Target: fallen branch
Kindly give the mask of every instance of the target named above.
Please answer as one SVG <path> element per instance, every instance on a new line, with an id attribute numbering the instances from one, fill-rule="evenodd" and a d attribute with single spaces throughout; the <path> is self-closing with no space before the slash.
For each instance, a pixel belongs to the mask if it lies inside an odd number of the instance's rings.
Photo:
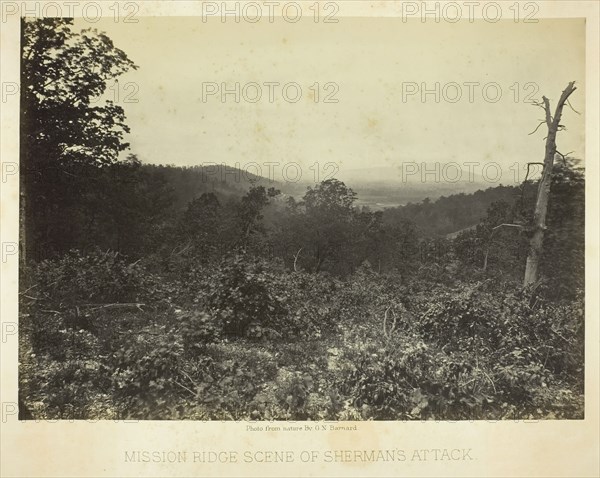
<path id="1" fill-rule="evenodd" d="M 39 286 L 39 284 L 35 284 L 24 291 L 19 293 L 19 295 L 24 295 L 29 291 L 34 288 Z"/>
<path id="2" fill-rule="evenodd" d="M 164 334 L 163 332 L 159 332 L 155 333 L 147 331 L 138 331 L 134 332 L 130 330 L 126 330 L 128 331 L 117 331 L 117 333 L 121 335 L 134 334 L 137 336 L 147 335 L 152 336 L 163 336 Z"/>
<path id="3" fill-rule="evenodd" d="M 297 261 L 300 253 L 303 249 L 303 247 L 301 247 L 296 254 L 295 253 L 293 267 L 295 272 L 297 272 Z"/>
<path id="4" fill-rule="evenodd" d="M 102 309 L 107 308 L 122 308 L 133 307 L 143 311 L 142 307 L 147 304 L 141 303 L 110 303 L 108 304 L 83 304 L 75 306 L 76 309 L 80 307 L 91 307 L 93 311 Z"/>
<path id="5" fill-rule="evenodd" d="M 552 332 L 567 343 L 569 344 L 573 344 L 571 343 L 573 342 L 567 339 L 562 335 L 558 332 L 556 331 L 552 328 L 550 328 L 551 333 Z"/>
<path id="6" fill-rule="evenodd" d="M 471 296 L 478 290 L 486 284 L 490 282 L 491 280 L 491 278 L 489 278 L 477 283 L 472 287 L 469 290 L 469 297 Z"/>
<path id="7" fill-rule="evenodd" d="M 190 393 L 195 397 L 197 396 L 197 393 L 194 392 L 184 385 L 180 383 L 176 380 L 173 379 L 173 382 L 177 385 Z"/>
<path id="8" fill-rule="evenodd" d="M 190 240 L 182 247 L 181 248 L 181 244 L 177 244 L 173 249 L 168 257 L 172 257 L 174 255 L 178 256 L 182 254 L 188 250 L 192 245 L 192 241 Z M 177 252 L 176 252 L 179 247 L 181 249 Z"/>
<path id="9" fill-rule="evenodd" d="M 394 310 L 390 306 L 385 310 L 384 314 L 383 329 L 384 336 L 388 339 L 390 339 L 393 334 L 395 330 L 396 326 L 397 317 Z M 388 312 L 391 310 L 393 318 L 393 322 L 391 327 L 389 331 L 387 330 L 387 326 Z"/>
<path id="10" fill-rule="evenodd" d="M 193 380 L 189 374 L 183 370 L 180 370 L 181 373 L 197 388 L 199 387 L 197 383 Z"/>
<path id="11" fill-rule="evenodd" d="M 497 392 L 494 381 L 491 378 L 484 370 L 480 369 L 479 369 L 480 371 L 487 379 L 491 384 L 494 390 L 494 393 L 497 394 Z"/>

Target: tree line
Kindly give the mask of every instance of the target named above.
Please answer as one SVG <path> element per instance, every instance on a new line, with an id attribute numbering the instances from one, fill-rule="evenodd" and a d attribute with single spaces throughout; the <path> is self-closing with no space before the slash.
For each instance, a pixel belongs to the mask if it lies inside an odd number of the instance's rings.
<path id="1" fill-rule="evenodd" d="M 22 20 L 21 154 L 21 258 L 35 262 L 62 255 L 74 248 L 85 252 L 97 248 L 116 251 L 135 260 L 148 256 L 168 269 L 171 263 L 198 260 L 206 264 L 235 249 L 282 261 L 288 268 L 346 276 L 366 261 L 378 272 L 395 271 L 402 274 L 421 266 L 453 267 L 457 262 L 477 268 L 514 275 L 522 273 L 527 242 L 541 229 L 526 226 L 534 222 L 537 182 L 527 181 L 519 187 L 501 186 L 472 194 L 458 194 L 381 211 L 355 207 L 356 192 L 336 178 L 308 187 L 304 194 L 286 194 L 285 184 L 259 185 L 262 178 L 252 177 L 244 183 L 209 177 L 203 168 L 145 165 L 133 153 L 122 159 L 129 146 L 124 137 L 129 132 L 123 108 L 111 102 L 97 103 L 110 81 L 137 67 L 106 35 L 90 29 L 74 33 L 71 19 Z M 552 169 L 548 213 L 547 228 L 540 271 L 561 290 L 582 285 L 584 218 L 584 174 L 574 161 L 563 157 Z M 519 228 L 499 231 L 499 226 L 511 223 Z M 447 235 L 462 230 L 455 238 Z"/>

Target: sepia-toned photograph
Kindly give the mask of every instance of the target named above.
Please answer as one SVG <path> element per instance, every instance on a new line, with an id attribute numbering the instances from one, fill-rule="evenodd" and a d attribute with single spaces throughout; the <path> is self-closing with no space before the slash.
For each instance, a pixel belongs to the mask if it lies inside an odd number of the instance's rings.
<path id="1" fill-rule="evenodd" d="M 225 13 L 221 2 L 204 2 L 202 16 L 142 16 L 131 2 L 120 5 L 119 19 L 86 15 L 20 18 L 18 420 L 144 420 L 247 421 L 258 429 L 270 421 L 330 421 L 349 431 L 360 421 L 499 420 L 584 420 L 585 353 L 586 23 L 583 18 L 535 18 L 534 2 L 503 8 L 503 19 L 487 8 L 482 19 L 457 18 L 456 7 L 441 9 L 442 22 L 406 10 L 402 16 L 341 17 L 337 2 L 238 3 Z"/>

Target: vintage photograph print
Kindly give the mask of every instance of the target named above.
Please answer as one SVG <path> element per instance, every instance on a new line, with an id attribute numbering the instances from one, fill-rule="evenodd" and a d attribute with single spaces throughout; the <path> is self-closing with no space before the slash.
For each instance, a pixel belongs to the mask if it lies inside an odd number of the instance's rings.
<path id="1" fill-rule="evenodd" d="M 489 8 L 481 19 L 444 7 L 440 21 L 406 10 L 401 16 L 341 17 L 337 2 L 240 2 L 224 12 L 221 2 L 203 2 L 203 15 L 151 17 L 121 10 L 119 18 L 29 16 L 21 18 L 20 81 L 19 367 L 18 415 L 20 420 L 244 420 L 251 421 L 584 420 L 585 120 L 585 19 L 539 19 L 525 5 L 501 8 L 502 19 Z"/>

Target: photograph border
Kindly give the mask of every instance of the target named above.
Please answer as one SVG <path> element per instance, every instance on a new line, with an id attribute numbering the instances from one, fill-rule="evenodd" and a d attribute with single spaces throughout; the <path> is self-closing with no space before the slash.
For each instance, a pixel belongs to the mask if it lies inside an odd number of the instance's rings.
<path id="1" fill-rule="evenodd" d="M 20 31 L 19 14 L 2 18 L 1 31 L 2 58 L 0 76 L 2 91 L 0 144 L 2 174 L 1 193 L 1 238 L 2 252 L 0 310 L 2 331 L 0 400 L 2 407 L 1 440 L 2 476 L 376 476 L 593 476 L 600 472 L 598 458 L 599 436 L 599 328 L 600 304 L 597 289 L 599 282 L 600 167 L 599 126 L 599 4 L 595 2 L 554 1 L 550 2 L 526 2 L 539 5 L 538 18 L 586 18 L 585 142 L 586 208 L 585 418 L 581 420 L 430 421 L 296 422 L 302 431 L 268 431 L 267 425 L 283 427 L 295 422 L 175 421 L 17 420 L 18 356 L 18 319 L 19 147 L 19 96 L 5 97 L 5 85 L 19 82 Z M 114 15 L 106 8 L 114 3 L 138 5 L 136 16 L 201 16 L 202 2 L 107 2 L 102 8 L 103 15 Z M 402 16 L 402 5 L 422 2 L 356 1 L 338 1 L 338 17 Z M 363 451 L 382 452 L 380 460 L 367 461 Z M 33 4 L 78 2 L 24 2 Z M 514 2 L 501 2 L 504 10 Z"/>

